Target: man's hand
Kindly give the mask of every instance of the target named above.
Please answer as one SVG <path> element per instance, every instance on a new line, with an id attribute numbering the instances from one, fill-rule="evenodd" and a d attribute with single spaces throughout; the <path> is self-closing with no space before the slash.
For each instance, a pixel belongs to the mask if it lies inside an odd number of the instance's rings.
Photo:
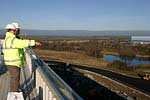
<path id="1" fill-rule="evenodd" d="M 35 42 L 35 46 L 38 47 L 42 46 L 41 45 L 41 43 L 39 42 Z"/>

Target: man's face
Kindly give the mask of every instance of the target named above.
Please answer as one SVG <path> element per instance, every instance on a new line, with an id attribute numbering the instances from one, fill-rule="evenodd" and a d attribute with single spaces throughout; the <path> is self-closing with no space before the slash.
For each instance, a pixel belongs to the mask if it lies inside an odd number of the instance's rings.
<path id="1" fill-rule="evenodd" d="M 20 32 L 20 29 L 18 27 L 16 30 L 16 34 L 17 36 Z"/>
<path id="2" fill-rule="evenodd" d="M 11 33 L 12 33 L 16 35 L 16 30 L 13 30 L 12 28 Z"/>
<path id="3" fill-rule="evenodd" d="M 20 31 L 19 27 L 18 29 L 17 27 L 16 31 Z"/>
<path id="4" fill-rule="evenodd" d="M 15 35 L 16 35 L 16 30 L 13 30 Z"/>

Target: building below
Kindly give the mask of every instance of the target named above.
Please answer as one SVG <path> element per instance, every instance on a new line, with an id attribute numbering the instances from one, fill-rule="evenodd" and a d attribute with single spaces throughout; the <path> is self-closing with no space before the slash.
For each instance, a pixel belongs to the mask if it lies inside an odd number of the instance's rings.
<path id="1" fill-rule="evenodd" d="M 136 44 L 138 43 L 141 44 L 150 44 L 150 36 L 131 36 L 131 41 Z"/>

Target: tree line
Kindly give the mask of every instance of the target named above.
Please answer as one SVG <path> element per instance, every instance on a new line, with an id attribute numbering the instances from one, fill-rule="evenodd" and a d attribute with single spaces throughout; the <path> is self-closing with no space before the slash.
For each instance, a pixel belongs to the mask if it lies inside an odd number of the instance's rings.
<path id="1" fill-rule="evenodd" d="M 128 56 L 133 57 L 137 55 L 145 55 L 150 56 L 150 44 L 120 44 L 119 43 L 114 45 L 113 42 L 113 40 L 91 40 L 84 42 L 73 42 L 65 41 L 61 41 L 57 40 L 59 41 L 41 41 L 43 45 L 39 48 L 41 49 L 45 49 L 59 51 L 64 51 L 77 52 L 86 54 L 90 56 L 96 57 L 97 58 L 102 57 L 101 52 L 102 51 L 104 50 L 109 51 L 117 52 L 121 55 L 119 56 Z"/>
<path id="2" fill-rule="evenodd" d="M 41 45 L 40 49 L 45 49 L 59 51 L 63 51 L 78 52 L 83 53 L 88 55 L 91 56 L 98 58 L 102 56 L 101 55 L 100 52 L 102 51 L 102 47 L 101 46 L 98 42 L 98 40 L 90 40 L 87 42 L 76 42 L 78 43 L 73 42 L 69 42 L 55 41 L 51 42 L 45 41 L 41 41 L 42 43 L 42 47 Z"/>

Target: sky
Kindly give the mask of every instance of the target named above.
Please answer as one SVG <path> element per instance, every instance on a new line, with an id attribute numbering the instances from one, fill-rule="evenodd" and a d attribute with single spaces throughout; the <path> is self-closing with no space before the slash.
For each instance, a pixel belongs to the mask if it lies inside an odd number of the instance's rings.
<path id="1" fill-rule="evenodd" d="M 0 0 L 0 29 L 4 29 L 7 24 L 13 22 L 18 22 L 21 26 L 22 29 L 30 29 L 51 30 L 93 30 L 97 31 L 102 30 L 150 30 L 150 0 Z"/>

